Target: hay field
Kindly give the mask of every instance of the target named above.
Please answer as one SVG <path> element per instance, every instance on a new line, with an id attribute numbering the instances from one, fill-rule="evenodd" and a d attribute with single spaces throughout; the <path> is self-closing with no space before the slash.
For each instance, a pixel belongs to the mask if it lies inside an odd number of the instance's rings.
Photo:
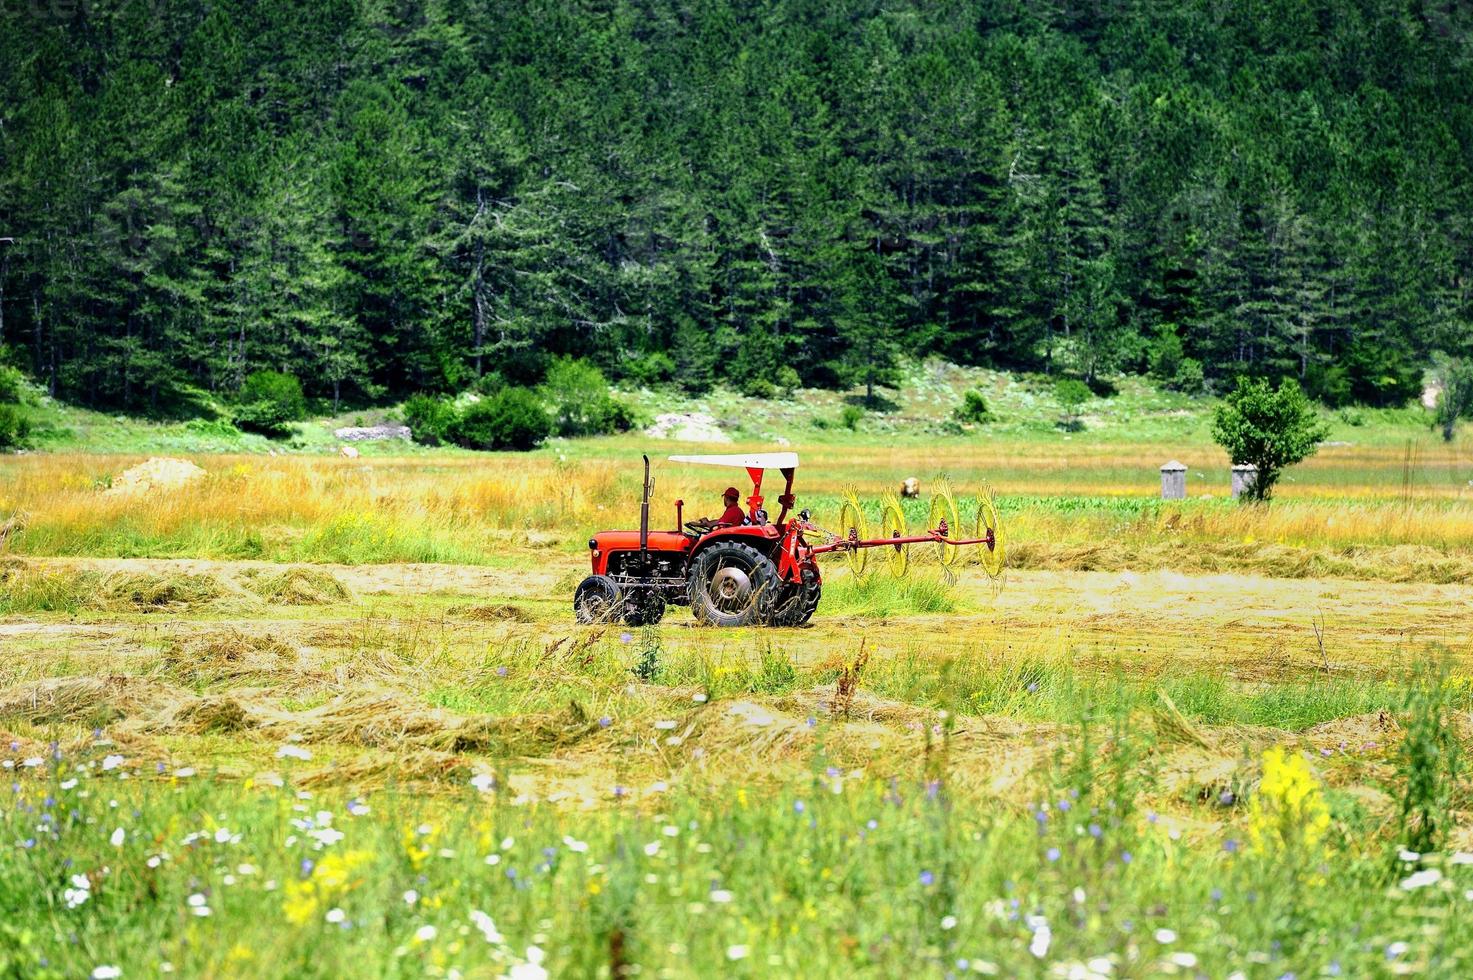
<path id="1" fill-rule="evenodd" d="M 1029 479 L 1021 446 L 1014 474 L 901 446 L 865 474 L 851 449 L 805 454 L 799 492 L 819 521 L 848 484 L 873 498 L 896 476 L 946 467 L 964 488 L 988 478 L 1001 490 L 1015 561 L 1000 586 L 968 566 L 953 584 L 922 562 L 912 579 L 854 578 L 833 563 L 815 622 L 808 629 L 699 630 L 681 608 L 648 629 L 574 626 L 569 609 L 589 530 L 634 523 L 638 472 L 579 457 L 336 459 L 197 457 L 207 476 L 166 493 L 107 493 L 135 457 L 39 456 L 0 462 L 0 519 L 14 517 L 0 571 L 0 756 L 12 787 L 0 806 L 0 975 L 249 976 L 935 976 L 1466 975 L 1472 965 L 1473 820 L 1462 758 L 1473 701 L 1473 500 L 1443 488 L 1393 482 L 1394 456 L 1299 479 L 1271 509 L 1242 509 L 1216 498 L 1166 506 L 1106 476 L 1153 447 L 1116 448 Z M 711 496 L 704 472 L 661 469 L 657 503 Z"/>

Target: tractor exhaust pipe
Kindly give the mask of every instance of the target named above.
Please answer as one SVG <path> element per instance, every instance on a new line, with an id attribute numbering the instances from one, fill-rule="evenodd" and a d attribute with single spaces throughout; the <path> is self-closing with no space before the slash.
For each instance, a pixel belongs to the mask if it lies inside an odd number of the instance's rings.
<path id="1" fill-rule="evenodd" d="M 642 566 L 647 568 L 649 563 L 648 550 L 649 518 L 650 499 L 652 491 L 650 476 L 650 461 L 648 455 L 644 455 L 644 480 L 642 494 L 640 534 L 640 561 Z"/>

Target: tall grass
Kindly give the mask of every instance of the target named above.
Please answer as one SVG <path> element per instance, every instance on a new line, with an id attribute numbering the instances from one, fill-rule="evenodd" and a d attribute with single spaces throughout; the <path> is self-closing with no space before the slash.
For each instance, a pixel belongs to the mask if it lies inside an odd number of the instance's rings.
<path id="1" fill-rule="evenodd" d="M 639 472 L 614 460 L 563 461 L 544 454 L 485 457 L 338 459 L 205 457 L 208 477 L 177 491 L 131 496 L 103 493 L 107 478 L 137 461 L 131 457 L 35 456 L 0 461 L 0 519 L 15 516 L 23 527 L 6 538 L 6 548 L 29 555 L 249 558 L 292 561 L 497 563 L 534 533 L 547 532 L 536 544 L 577 551 L 590 531 L 637 524 Z M 1000 499 L 1014 568 L 1176 568 L 1183 571 L 1239 570 L 1290 576 L 1324 575 L 1410 581 L 1461 581 L 1473 572 L 1473 497 L 1410 490 L 1387 496 L 1369 484 L 1340 486 L 1332 496 L 1288 495 L 1270 507 L 1242 507 L 1220 498 L 1166 503 L 1147 495 L 1111 496 L 1108 486 L 1069 484 L 1067 496 L 1050 496 L 1045 467 L 1039 480 L 1021 481 Z M 690 466 L 661 479 L 653 511 L 654 527 L 674 526 L 673 499 L 685 498 L 687 517 L 707 512 L 701 503 L 714 493 L 709 473 Z M 838 509 L 837 483 L 852 463 L 829 472 L 820 463 L 801 469 L 800 497 L 820 524 L 835 522 Z M 879 485 L 872 475 L 861 487 L 876 523 Z M 876 472 L 908 472 L 916 459 L 878 460 Z M 924 499 L 906 504 L 909 524 L 918 529 L 926 520 Z M 844 599 L 882 607 L 887 600 L 875 592 Z M 956 482 L 961 487 L 979 468 L 973 460 Z M 972 500 L 963 496 L 961 510 L 969 523 Z"/>

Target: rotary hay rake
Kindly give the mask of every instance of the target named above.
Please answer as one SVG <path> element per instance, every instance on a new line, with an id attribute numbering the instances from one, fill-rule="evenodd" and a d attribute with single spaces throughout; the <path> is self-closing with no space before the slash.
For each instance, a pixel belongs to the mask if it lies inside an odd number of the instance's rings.
<path id="1" fill-rule="evenodd" d="M 721 626 L 797 626 L 810 620 L 823 594 L 819 559 L 827 555 L 841 555 L 853 574 L 863 577 L 883 563 L 894 577 L 905 577 L 917 560 L 938 565 L 949 583 L 970 554 L 992 579 L 998 579 L 1005 565 L 1006 547 L 992 491 L 979 492 L 973 518 L 964 525 L 956 497 L 945 479 L 935 481 L 924 530 L 911 532 L 900 499 L 891 492 L 881 500 L 878 534 L 872 538 L 865 511 L 852 488 L 842 495 L 836 531 L 813 524 L 809 510 L 794 512 L 793 482 L 799 459 L 794 452 L 743 455 L 671 456 L 673 462 L 745 468 L 754 484 L 741 525 L 683 521 L 683 501 L 676 500 L 676 530 L 650 530 L 649 515 L 653 487 L 647 455 L 639 531 L 603 531 L 589 540 L 592 573 L 576 589 L 573 606 L 577 620 L 584 623 L 621 621 L 638 627 L 660 621 L 668 605 L 689 605 L 699 624 Z M 786 481 L 776 521 L 769 518 L 761 491 L 764 472 L 776 468 Z"/>

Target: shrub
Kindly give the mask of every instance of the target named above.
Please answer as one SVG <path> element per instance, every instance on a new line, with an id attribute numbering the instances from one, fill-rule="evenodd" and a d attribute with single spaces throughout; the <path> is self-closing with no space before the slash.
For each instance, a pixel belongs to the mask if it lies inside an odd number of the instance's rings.
<path id="1" fill-rule="evenodd" d="M 404 423 L 410 428 L 412 437 L 418 443 L 432 446 L 439 445 L 447 440 L 451 429 L 457 421 L 458 414 L 453 404 L 442 398 L 432 395 L 421 393 L 412 396 L 406 400 L 403 410 Z"/>
<path id="2" fill-rule="evenodd" d="M 668 382 L 676 373 L 676 365 L 673 359 L 663 351 L 654 351 L 629 359 L 624 366 L 624 375 L 639 385 L 654 386 Z"/>
<path id="3" fill-rule="evenodd" d="M 30 423 L 23 408 L 12 404 L 0 404 L 0 452 L 25 447 L 30 434 Z"/>
<path id="4" fill-rule="evenodd" d="M 1064 416 L 1061 422 L 1063 427 L 1073 432 L 1083 428 L 1079 418 L 1080 410 L 1093 394 L 1084 382 L 1074 379 L 1064 378 L 1057 381 L 1055 388 L 1055 395 L 1064 411 Z"/>
<path id="5" fill-rule="evenodd" d="M 552 422 L 534 393 L 526 388 L 508 387 L 465 408 L 448 433 L 453 441 L 468 448 L 529 450 L 541 443 L 552 432 Z"/>
<path id="6" fill-rule="evenodd" d="M 273 371 L 257 371 L 248 376 L 240 391 L 239 404 L 235 412 L 235 422 L 240 428 L 259 432 L 268 436 L 278 437 L 290 434 L 290 424 L 305 418 L 307 413 L 305 397 L 299 380 L 294 375 Z"/>
<path id="7" fill-rule="evenodd" d="M 553 360 L 540 390 L 552 411 L 554 431 L 563 436 L 580 436 L 601 434 L 631 427 L 629 417 L 611 397 L 607 381 L 598 369 L 586 361 L 569 357 L 560 357 Z"/>
<path id="8" fill-rule="evenodd" d="M 1237 387 L 1216 410 L 1212 424 L 1212 436 L 1228 453 L 1233 464 L 1255 464 L 1257 473 L 1244 499 L 1267 500 L 1283 469 L 1312 455 L 1329 430 L 1318 418 L 1311 403 L 1297 383 L 1291 379 L 1284 379 L 1277 389 L 1271 389 L 1265 381 L 1240 378 Z"/>
<path id="9" fill-rule="evenodd" d="M 791 365 L 784 365 L 778 369 L 776 380 L 776 386 L 781 394 L 788 395 L 801 386 L 801 379 L 797 371 Z"/>
<path id="10" fill-rule="evenodd" d="M 0 403 L 7 404 L 18 404 L 22 402 L 25 390 L 23 373 L 16 368 L 6 365 L 0 365 Z"/>
<path id="11" fill-rule="evenodd" d="M 856 430 L 865 413 L 862 409 L 854 405 L 846 405 L 842 410 L 840 414 L 840 425 L 847 429 L 852 431 Z"/>
<path id="12" fill-rule="evenodd" d="M 1438 381 L 1440 388 L 1435 406 L 1435 421 L 1440 427 L 1445 441 L 1452 441 L 1458 420 L 1473 414 L 1473 364 L 1456 361 L 1444 366 L 1438 373 Z"/>
<path id="13" fill-rule="evenodd" d="M 962 402 L 954 412 L 954 416 L 957 421 L 964 423 L 982 424 L 993 420 L 992 414 L 984 396 L 980 390 L 973 389 L 964 393 Z"/>

